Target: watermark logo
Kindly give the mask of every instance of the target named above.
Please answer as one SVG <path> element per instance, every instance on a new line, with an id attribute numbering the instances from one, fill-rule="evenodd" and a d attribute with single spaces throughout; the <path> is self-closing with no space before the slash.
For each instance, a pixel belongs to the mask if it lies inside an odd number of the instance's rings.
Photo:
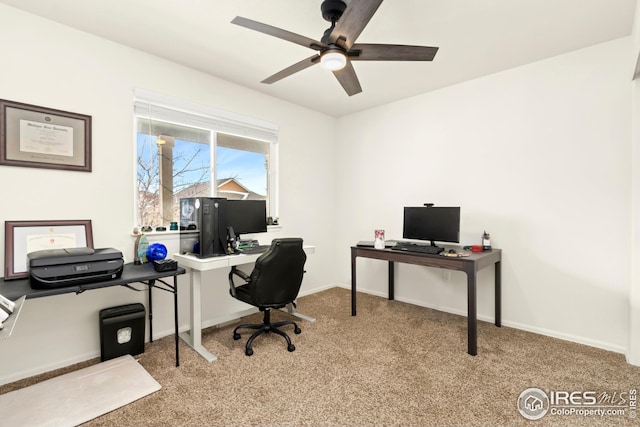
<path id="1" fill-rule="evenodd" d="M 579 416 L 590 417 L 627 416 L 631 419 L 637 419 L 637 389 L 633 388 L 622 391 L 605 391 L 599 392 L 592 390 L 576 390 L 572 391 L 562 390 L 542 390 L 538 388 L 528 388 L 519 395 L 517 403 L 517 409 L 523 417 L 529 420 L 537 420 L 548 414 L 552 416 Z"/>
<path id="2" fill-rule="evenodd" d="M 549 411 L 549 398 L 545 392 L 537 388 L 528 388 L 521 393 L 518 399 L 517 406 L 518 410 L 523 417 L 530 420 L 537 420 L 543 417 Z"/>

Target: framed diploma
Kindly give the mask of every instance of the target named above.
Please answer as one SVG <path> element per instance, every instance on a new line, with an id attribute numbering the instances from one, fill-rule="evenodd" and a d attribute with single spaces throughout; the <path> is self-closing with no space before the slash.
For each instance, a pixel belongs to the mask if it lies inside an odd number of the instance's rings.
<path id="1" fill-rule="evenodd" d="M 37 250 L 85 247 L 93 248 L 93 241 L 91 220 L 59 220 L 57 221 L 5 221 L 5 280 L 23 278 L 28 277 L 27 254 Z"/>
<path id="2" fill-rule="evenodd" d="M 57 110 L 0 99 L 0 165 L 46 168 L 91 172 L 91 116 Z"/>

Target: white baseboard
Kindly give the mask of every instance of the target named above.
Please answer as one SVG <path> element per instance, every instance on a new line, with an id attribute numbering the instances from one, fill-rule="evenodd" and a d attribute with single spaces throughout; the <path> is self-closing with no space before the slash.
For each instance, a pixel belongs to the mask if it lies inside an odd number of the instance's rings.
<path id="1" fill-rule="evenodd" d="M 76 356 L 75 357 L 59 361 L 55 363 L 46 365 L 41 365 L 36 368 L 13 373 L 8 376 L 0 378 L 0 386 L 34 376 L 66 367 L 75 364 L 87 361 L 91 359 L 100 357 L 100 351 L 96 352 L 91 352 Z"/>
<path id="2" fill-rule="evenodd" d="M 339 286 L 334 284 L 330 284 L 322 287 L 315 288 L 311 290 L 303 292 L 300 292 L 298 296 L 301 297 L 313 294 L 327 290 Z"/>
<path id="3" fill-rule="evenodd" d="M 625 347 L 619 346 L 604 342 L 583 337 L 577 335 L 569 334 L 543 328 L 540 328 L 515 322 L 503 321 L 502 324 L 506 326 L 542 335 L 589 346 L 625 355 L 627 350 Z"/>

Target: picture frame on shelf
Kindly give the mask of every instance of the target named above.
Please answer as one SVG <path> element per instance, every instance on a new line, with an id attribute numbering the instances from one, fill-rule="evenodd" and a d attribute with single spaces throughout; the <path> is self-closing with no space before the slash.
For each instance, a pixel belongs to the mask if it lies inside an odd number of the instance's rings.
<path id="1" fill-rule="evenodd" d="M 27 254 L 37 250 L 85 247 L 93 248 L 93 237 L 91 220 L 54 220 L 52 221 L 5 221 L 5 280 L 24 278 L 28 277 Z"/>

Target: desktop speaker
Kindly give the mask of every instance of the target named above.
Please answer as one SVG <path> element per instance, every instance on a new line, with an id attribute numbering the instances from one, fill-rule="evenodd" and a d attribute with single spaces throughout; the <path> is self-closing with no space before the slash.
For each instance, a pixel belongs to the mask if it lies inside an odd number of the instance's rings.
<path id="1" fill-rule="evenodd" d="M 100 327 L 101 362 L 128 354 L 133 355 L 144 353 L 145 315 L 146 317 L 144 304 L 137 303 L 101 309 L 99 313 Z"/>

